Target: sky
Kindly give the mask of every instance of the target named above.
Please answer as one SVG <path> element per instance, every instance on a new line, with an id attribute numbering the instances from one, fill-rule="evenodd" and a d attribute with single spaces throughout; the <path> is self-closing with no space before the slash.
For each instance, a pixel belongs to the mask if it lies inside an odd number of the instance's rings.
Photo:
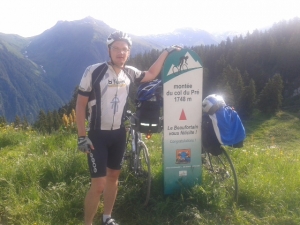
<path id="1" fill-rule="evenodd" d="M 88 16 L 104 22 L 111 27 L 120 30 L 136 35 L 144 35 L 166 33 L 171 32 L 178 28 L 183 28 L 187 27 L 191 28 L 204 30 L 211 33 L 220 33 L 231 31 L 243 34 L 258 29 L 267 28 L 283 20 L 287 21 L 296 17 L 300 18 L 300 0 L 187 0 L 50 0 L 1 0 L 0 7 L 0 33 L 11 34 L 17 34 L 24 37 L 29 37 L 37 35 L 52 27 L 59 21 L 69 21 L 80 20 Z"/>

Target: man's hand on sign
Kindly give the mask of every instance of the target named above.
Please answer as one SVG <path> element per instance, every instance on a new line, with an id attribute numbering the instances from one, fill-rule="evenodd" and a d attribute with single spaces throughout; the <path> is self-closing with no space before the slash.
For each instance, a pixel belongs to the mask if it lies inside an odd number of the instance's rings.
<path id="1" fill-rule="evenodd" d="M 182 47 L 178 45 L 174 45 L 172 46 L 164 49 L 169 53 L 169 54 L 175 50 L 179 51 L 183 48 Z"/>

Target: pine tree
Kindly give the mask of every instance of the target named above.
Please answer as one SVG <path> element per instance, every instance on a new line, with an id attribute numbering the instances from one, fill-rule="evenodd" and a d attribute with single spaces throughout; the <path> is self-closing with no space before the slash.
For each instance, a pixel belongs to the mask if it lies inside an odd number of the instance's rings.
<path id="1" fill-rule="evenodd" d="M 278 107 L 279 109 L 282 105 L 283 95 L 282 96 L 283 88 L 284 88 L 282 79 L 280 74 L 278 73 L 276 74 L 275 74 L 272 80 L 273 80 L 273 83 L 274 95 L 276 95 L 276 99 Z"/>
<path id="2" fill-rule="evenodd" d="M 0 126 L 3 126 L 7 124 L 7 122 L 4 116 L 0 116 Z"/>
<path id="3" fill-rule="evenodd" d="M 49 134 L 52 132 L 53 128 L 54 121 L 52 112 L 50 111 L 49 111 L 46 116 L 46 129 Z"/>
<path id="4" fill-rule="evenodd" d="M 57 111 L 55 109 L 53 112 L 53 129 L 55 130 L 59 130 L 60 126 L 62 125 L 60 116 L 59 115 Z"/>
<path id="5" fill-rule="evenodd" d="M 225 68 L 224 68 L 220 79 L 218 85 L 218 90 L 224 93 L 224 95 L 227 95 L 228 101 L 227 99 L 228 103 L 226 104 L 229 104 L 233 106 L 238 110 L 240 109 L 241 93 L 242 95 L 243 89 L 243 83 L 242 78 L 240 72 L 237 68 L 235 69 L 231 69 L 233 68 L 229 65 Z"/>
<path id="6" fill-rule="evenodd" d="M 269 80 L 265 86 L 260 94 L 259 98 L 258 107 L 262 112 L 267 113 L 273 113 L 277 111 L 281 107 L 282 103 L 282 99 L 283 83 L 280 74 L 275 74 L 273 78 Z"/>
<path id="7" fill-rule="evenodd" d="M 23 126 L 23 130 L 24 129 L 28 128 L 30 124 L 29 123 L 26 116 L 23 117 L 23 123 L 22 121 Z"/>
<path id="8" fill-rule="evenodd" d="M 45 112 L 42 110 L 40 110 L 39 113 L 38 118 L 34 125 L 34 128 L 38 129 L 40 132 L 45 133 L 46 133 L 47 129 L 47 118 Z"/>
<path id="9" fill-rule="evenodd" d="M 251 116 L 253 112 L 255 106 L 256 96 L 256 89 L 255 84 L 253 79 L 251 79 L 248 86 L 245 87 L 242 93 L 240 104 L 240 108 L 239 113 L 242 118 L 247 118 Z"/>
<path id="10" fill-rule="evenodd" d="M 20 127 L 22 124 L 20 117 L 17 115 L 15 117 L 14 123 L 14 127 Z"/>
<path id="11" fill-rule="evenodd" d="M 217 94 L 221 95 L 224 99 L 226 104 L 230 106 L 234 106 L 235 104 L 235 99 L 231 88 L 228 82 L 227 83 L 223 85 L 218 88 L 218 92 Z"/>

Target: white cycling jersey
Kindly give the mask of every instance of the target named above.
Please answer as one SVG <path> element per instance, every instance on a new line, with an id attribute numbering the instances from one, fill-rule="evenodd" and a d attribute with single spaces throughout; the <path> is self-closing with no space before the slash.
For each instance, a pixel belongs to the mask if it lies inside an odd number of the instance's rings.
<path id="1" fill-rule="evenodd" d="M 117 75 L 110 64 L 103 62 L 105 63 L 100 63 L 89 66 L 85 71 L 81 80 L 78 93 L 81 95 L 89 97 L 88 104 L 88 112 L 89 130 L 112 130 L 119 129 L 122 123 L 123 112 L 126 104 L 129 91 L 129 86 L 132 81 L 138 82 L 142 80 L 145 74 L 145 73 L 131 66 L 127 66 Z"/>

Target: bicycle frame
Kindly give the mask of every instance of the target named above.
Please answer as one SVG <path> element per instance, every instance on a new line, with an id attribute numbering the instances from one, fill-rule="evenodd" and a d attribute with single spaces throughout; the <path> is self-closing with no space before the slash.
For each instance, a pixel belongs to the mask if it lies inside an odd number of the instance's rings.
<path id="1" fill-rule="evenodd" d="M 127 118 L 130 122 L 130 126 L 128 132 L 127 130 L 126 149 L 124 155 L 124 159 L 129 161 L 129 168 L 133 175 L 146 184 L 146 199 L 144 203 L 145 207 L 147 205 L 150 197 L 151 179 L 150 161 L 148 149 L 146 145 L 142 140 L 142 134 L 135 129 L 136 125 L 134 119 L 135 115 L 129 111 L 127 111 Z"/>

